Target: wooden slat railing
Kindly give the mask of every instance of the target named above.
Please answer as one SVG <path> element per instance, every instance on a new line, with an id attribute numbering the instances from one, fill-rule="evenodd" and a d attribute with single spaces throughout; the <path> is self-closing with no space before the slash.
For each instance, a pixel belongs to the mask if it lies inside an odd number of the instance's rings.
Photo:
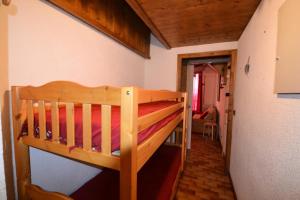
<path id="1" fill-rule="evenodd" d="M 121 163 L 110 163 L 110 158 L 112 162 L 120 159 L 112 155 L 111 126 L 112 106 L 117 105 L 121 105 L 121 88 L 102 87 L 94 88 L 83 87 L 77 84 L 66 82 L 52 82 L 40 87 L 22 87 L 20 91 L 20 100 L 26 100 L 29 138 L 24 138 L 24 142 L 45 150 L 51 150 L 66 156 L 69 148 L 75 146 L 75 105 L 82 104 L 83 136 L 83 148 L 76 148 L 69 153 L 68 157 L 75 158 L 78 156 L 83 160 L 88 161 L 98 165 L 101 159 L 85 158 L 79 155 L 81 151 L 83 156 L 87 153 L 93 155 L 97 154 L 105 160 L 103 166 L 119 169 Z M 169 115 L 183 108 L 184 104 L 182 101 L 182 93 L 166 91 L 152 91 L 135 88 L 136 99 L 134 103 L 138 104 L 158 101 L 171 100 L 179 102 L 168 107 L 138 118 L 129 120 L 136 120 L 137 129 L 137 133 L 142 131 L 163 119 Z M 170 133 L 182 119 L 181 114 L 166 126 L 162 128 L 141 144 L 137 146 L 138 160 L 137 164 L 139 170 L 156 150 L 170 134 Z M 101 152 L 95 152 L 92 147 L 92 103 L 101 106 L 101 126 L 102 130 L 101 141 Z M 60 139 L 59 106 L 66 106 L 66 117 L 67 145 L 60 143 Z M 46 131 L 46 104 L 51 114 L 52 140 L 43 141 L 47 138 Z M 40 136 L 41 141 L 34 138 L 34 113 L 36 108 L 38 109 Z M 38 106 L 34 106 L 34 102 L 38 102 Z"/>
<path id="2" fill-rule="evenodd" d="M 140 132 L 144 130 L 154 124 L 158 122 L 171 114 L 184 107 L 183 103 L 178 103 L 168 107 L 149 114 L 138 118 L 138 132 Z"/>
<path id="3" fill-rule="evenodd" d="M 151 90 L 147 90 L 139 89 L 138 92 L 138 103 L 146 103 L 160 101 L 169 100 L 173 100 L 182 98 L 182 93 L 178 92 L 174 92 L 162 90 L 161 91 Z"/>
<path id="4" fill-rule="evenodd" d="M 46 132 L 46 121 L 45 106 L 45 102 L 43 100 L 39 100 L 38 102 L 38 106 L 39 114 L 38 113 L 39 119 L 39 135 L 41 140 L 43 140 L 47 139 Z"/>
<path id="5" fill-rule="evenodd" d="M 172 131 L 173 130 L 175 129 L 178 124 L 183 118 L 183 113 L 182 113 L 175 118 L 175 119 L 170 122 L 165 126 L 152 135 L 152 136 L 142 143 L 143 144 L 138 145 L 137 151 L 139 156 L 138 155 L 137 163 L 138 169 L 139 171 L 142 167 L 153 154 L 157 149 L 168 137 Z"/>
<path id="6" fill-rule="evenodd" d="M 27 145 L 40 149 L 60 155 L 70 158 L 79 160 L 84 162 L 89 163 L 103 167 L 106 167 L 117 170 L 120 170 L 120 158 L 115 156 L 108 156 L 100 152 L 90 151 L 86 151 L 81 148 L 75 148 L 70 151 L 70 150 L 66 145 L 53 142 L 48 140 L 42 141 L 40 141 L 36 139 L 31 139 L 28 137 L 22 137 L 22 142 Z"/>
<path id="7" fill-rule="evenodd" d="M 51 101 L 51 118 L 52 134 L 52 141 L 57 142 L 59 142 L 59 115 L 58 102 L 53 101 L 52 103 Z"/>
<path id="8" fill-rule="evenodd" d="M 136 199 L 137 181 L 137 173 L 141 168 L 159 147 L 168 138 L 170 134 L 186 116 L 186 95 L 178 92 L 160 91 L 152 91 L 144 90 L 133 87 L 118 88 L 106 87 L 107 86 L 94 88 L 86 87 L 73 83 L 61 81 L 49 83 L 40 87 L 13 87 L 12 97 L 13 101 L 14 131 L 17 173 L 18 182 L 23 183 L 18 185 L 21 196 L 25 196 L 22 188 L 24 183 L 30 183 L 29 157 L 28 146 L 30 146 L 54 153 L 63 156 L 99 166 L 106 167 L 120 171 L 120 194 L 123 199 Z M 121 106 L 120 127 L 120 157 L 112 155 L 111 123 L 112 111 L 112 106 Z M 95 151 L 92 147 L 92 109 L 94 104 L 101 107 L 101 125 L 102 130 L 101 141 L 101 152 Z M 140 144 L 138 146 L 138 132 L 142 131 L 171 114 L 183 108 L 184 111 L 163 127 Z M 179 102 L 173 105 L 142 117 L 138 117 L 138 104 L 170 100 Z M 82 105 L 83 135 L 83 147 L 69 148 L 75 146 L 75 105 Z M 60 144 L 60 116 L 59 110 L 60 106 L 65 106 L 66 110 L 67 144 Z M 46 127 L 46 116 L 51 110 L 52 140 L 47 140 Z M 23 122 L 27 118 L 28 124 L 28 128 L 29 135 L 23 137 L 20 141 L 17 139 L 21 130 Z M 39 117 L 40 139 L 34 137 L 34 122 L 35 112 Z M 182 162 L 184 161 L 185 155 L 185 140 L 186 122 L 184 119 L 181 144 L 182 150 Z M 25 103 L 24 107 L 21 102 Z M 37 106 L 34 102 L 38 102 Z M 33 194 L 37 194 L 34 190 Z"/>
<path id="9" fill-rule="evenodd" d="M 33 106 L 33 102 L 32 100 L 28 100 L 27 103 L 27 115 L 28 131 L 28 136 L 31 138 L 35 137 L 34 136 L 34 117 Z"/>
<path id="10" fill-rule="evenodd" d="M 92 128 L 91 115 L 92 117 L 91 108 L 91 104 L 83 104 L 82 110 L 83 116 L 82 120 L 83 126 L 83 149 L 89 151 L 93 150 L 92 149 Z"/>
<path id="11" fill-rule="evenodd" d="M 67 146 L 71 147 L 75 146 L 75 133 L 74 116 L 74 103 L 66 103 L 66 108 L 67 126 Z"/>
<path id="12" fill-rule="evenodd" d="M 109 105 L 102 105 L 101 108 L 101 117 L 102 123 L 101 121 L 102 131 L 101 145 L 102 151 L 101 149 L 102 153 L 103 153 L 107 155 L 111 155 L 111 106 Z"/>
<path id="13" fill-rule="evenodd" d="M 97 87 L 85 87 L 80 85 L 76 83 L 64 81 L 54 81 L 56 82 L 51 82 L 39 87 L 34 87 L 30 86 L 22 87 L 20 91 L 20 99 L 25 100 L 43 100 L 49 102 L 55 101 L 58 102 L 63 102 L 84 103 L 94 104 L 117 105 L 121 105 L 121 89 L 112 87 L 105 86 Z"/>

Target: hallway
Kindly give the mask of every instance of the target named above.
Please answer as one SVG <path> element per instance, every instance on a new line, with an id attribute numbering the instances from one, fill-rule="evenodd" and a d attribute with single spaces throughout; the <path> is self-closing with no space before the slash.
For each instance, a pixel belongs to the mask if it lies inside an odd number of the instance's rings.
<path id="1" fill-rule="evenodd" d="M 234 195 L 232 185 L 230 181 L 229 177 L 224 175 L 224 171 L 225 163 L 221 155 L 221 148 L 220 144 L 216 142 L 212 142 L 210 139 L 204 138 L 199 134 L 192 134 L 192 144 L 190 153 L 185 166 L 185 169 L 182 176 L 179 181 L 177 194 L 176 195 L 176 200 L 215 200 L 219 199 L 228 200 L 234 199 Z"/>

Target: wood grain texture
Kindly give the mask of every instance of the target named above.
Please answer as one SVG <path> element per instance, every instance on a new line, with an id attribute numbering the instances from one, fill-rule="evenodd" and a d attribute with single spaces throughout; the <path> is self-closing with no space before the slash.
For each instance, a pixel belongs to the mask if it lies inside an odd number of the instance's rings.
<path id="1" fill-rule="evenodd" d="M 28 150 L 28 146 L 33 147 L 69 158 L 78 160 L 82 162 L 113 169 L 120 170 L 120 189 L 121 199 L 128 199 L 135 200 L 137 195 L 137 172 L 178 125 L 183 120 L 184 116 L 182 113 L 169 123 L 139 145 L 137 144 L 138 130 L 138 106 L 139 102 L 148 102 L 164 100 L 174 100 L 177 104 L 140 118 L 141 129 L 146 128 L 163 117 L 185 106 L 186 109 L 185 93 L 165 91 L 151 91 L 130 87 L 116 88 L 106 87 L 89 88 L 70 82 L 58 81 L 60 82 L 52 82 L 40 87 L 24 86 L 26 87 L 13 87 L 12 91 L 15 146 L 18 187 L 20 199 L 24 199 L 26 191 L 24 188 L 26 184 L 30 184 L 30 171 Z M 101 105 L 102 115 L 102 152 L 93 151 L 91 144 L 91 101 Z M 120 157 L 111 155 L 111 107 L 114 105 L 121 105 Z M 32 124 L 33 119 L 33 110 L 37 109 L 39 114 L 40 128 L 40 133 L 41 139 L 29 136 L 23 136 L 19 141 L 18 138 L 22 125 L 27 117 Z M 74 122 L 74 106 L 78 104 L 83 104 L 83 147 L 75 147 Z M 67 145 L 58 142 L 55 138 L 59 137 L 59 105 L 66 106 L 67 128 Z M 52 140 L 46 140 L 45 109 L 51 109 L 51 118 L 55 132 Z M 35 106 L 34 102 L 38 102 L 38 106 Z M 184 148 L 184 144 L 180 145 Z"/>
<path id="2" fill-rule="evenodd" d="M 150 58 L 150 31 L 144 23 L 135 13 L 125 1 L 121 0 L 88 0 L 90 1 L 82 0 L 46 0 L 69 13 L 95 28 L 96 29 L 104 33 L 135 52 L 140 55 L 146 58 Z"/>
<path id="3" fill-rule="evenodd" d="M 32 100 L 28 100 L 27 103 L 27 115 L 28 131 L 28 136 L 30 137 L 34 137 L 34 119 L 33 104 Z"/>
<path id="4" fill-rule="evenodd" d="M 109 155 L 111 154 L 111 106 L 109 105 L 101 105 L 101 120 L 102 120 L 101 124 L 102 128 L 102 133 L 101 148 L 102 153 Z"/>
<path id="5" fill-rule="evenodd" d="M 188 116 L 187 118 L 188 112 L 188 93 L 184 93 L 184 106 L 183 117 L 182 132 L 182 136 L 181 147 L 182 145 L 181 152 L 181 158 L 182 156 L 181 163 L 181 170 L 185 169 L 184 168 L 184 164 L 186 159 L 186 146 L 187 128 L 187 124 Z"/>
<path id="6" fill-rule="evenodd" d="M 47 140 L 43 141 L 35 139 L 32 139 L 28 137 L 24 136 L 21 141 L 23 145 L 26 145 L 30 146 L 49 152 L 62 156 L 80 161 L 86 163 L 87 163 L 98 166 L 99 167 L 105 167 L 117 170 L 120 170 L 120 161 L 119 157 L 114 156 L 110 156 L 103 154 L 100 152 L 88 151 L 84 150 L 81 148 L 75 148 L 70 151 L 69 147 L 63 144 L 57 143 Z"/>
<path id="7" fill-rule="evenodd" d="M 152 135 L 149 139 L 140 144 L 137 149 L 138 150 L 137 165 L 138 170 L 140 170 L 147 161 L 155 152 L 159 147 L 168 137 L 171 133 L 176 127 L 183 119 L 183 114 L 180 114 L 174 119 L 165 126 Z"/>
<path id="8" fill-rule="evenodd" d="M 149 28 L 158 40 L 168 49 L 170 49 L 170 45 L 155 25 L 138 2 L 137 0 L 126 0 L 126 1 L 136 13 L 143 21 Z"/>
<path id="9" fill-rule="evenodd" d="M 231 58 L 231 67 L 230 72 L 229 89 L 230 94 L 229 98 L 228 107 L 229 112 L 227 118 L 227 127 L 226 146 L 226 167 L 228 174 L 230 169 L 231 149 L 232 139 L 232 135 L 234 112 L 234 98 L 235 84 L 237 65 L 237 51 L 235 50 L 236 51 L 232 51 Z"/>
<path id="10" fill-rule="evenodd" d="M 82 122 L 83 126 L 83 149 L 89 151 L 93 150 L 92 149 L 92 121 L 91 104 L 83 104 L 82 110 L 83 114 Z"/>
<path id="11" fill-rule="evenodd" d="M 39 200 L 43 199 L 50 200 L 71 200 L 73 199 L 63 194 L 55 192 L 49 192 L 44 190 L 38 186 L 30 184 L 27 184 L 26 186 L 26 190 L 27 198 L 30 200 Z"/>
<path id="12" fill-rule="evenodd" d="M 113 87 L 106 86 L 96 87 L 87 87 L 80 85 L 76 83 L 65 81 L 54 81 L 38 87 L 28 86 L 23 87 L 20 91 L 20 99 L 25 100 L 37 100 L 52 101 L 67 102 L 82 103 L 97 104 L 120 105 L 121 101 L 121 89 Z"/>
<path id="13" fill-rule="evenodd" d="M 59 115 L 58 102 L 52 102 L 51 105 L 51 120 L 52 124 L 51 122 L 52 132 L 52 141 L 57 142 L 59 142 Z"/>
<path id="14" fill-rule="evenodd" d="M 38 117 L 39 115 L 39 136 L 41 140 L 45 140 L 47 138 L 46 133 L 46 119 L 45 106 L 45 102 L 42 100 L 41 99 L 38 103 L 38 108 L 39 112 Z"/>
<path id="15" fill-rule="evenodd" d="M 184 107 L 184 105 L 183 103 L 179 103 L 168 107 L 151 113 L 138 118 L 138 132 L 140 132 L 163 119 L 176 111 Z"/>
<path id="16" fill-rule="evenodd" d="M 234 200 L 235 198 L 233 187 L 229 177 L 225 172 L 225 164 L 224 159 L 222 156 L 222 150 L 219 142 L 213 141 L 208 138 L 202 136 L 198 134 L 192 134 L 192 138 L 191 149 L 187 160 L 185 166 L 185 168 L 179 180 L 178 188 L 175 200 L 200 200 L 204 199 L 217 200 Z"/>
<path id="17" fill-rule="evenodd" d="M 174 92 L 165 90 L 149 90 L 139 89 L 138 92 L 138 103 L 146 103 L 159 101 L 170 100 L 174 100 L 182 97 L 182 93 L 178 92 Z"/>
<path id="18" fill-rule="evenodd" d="M 30 183 L 31 182 L 30 171 L 30 165 L 29 150 L 28 146 L 19 140 L 18 141 L 19 134 L 22 128 L 22 124 L 23 124 L 26 118 L 26 108 L 25 101 L 20 100 L 19 95 L 19 88 L 17 87 L 12 87 L 12 116 L 13 122 L 14 144 L 15 162 L 16 170 L 17 184 L 18 194 L 18 198 L 21 199 L 26 199 L 26 192 L 25 185 Z M 34 139 L 37 140 L 39 139 Z"/>
<path id="19" fill-rule="evenodd" d="M 121 118 L 121 136 L 120 149 L 121 153 L 120 164 L 121 168 L 120 175 L 120 200 L 137 200 L 137 171 L 138 173 L 137 166 L 137 134 L 138 134 L 137 130 L 138 108 L 138 100 L 137 89 L 132 87 L 127 88 L 125 86 L 122 90 Z"/>
<path id="20" fill-rule="evenodd" d="M 172 48 L 175 47 L 222 42 L 235 41 L 239 38 L 249 21 L 261 0 L 180 0 L 182 1 L 174 0 L 162 0 L 158 1 L 148 0 L 137 0 L 142 8 L 170 45 Z"/>
<path id="21" fill-rule="evenodd" d="M 75 145 L 75 132 L 74 115 L 74 104 L 72 103 L 67 103 L 66 106 L 66 112 L 67 122 L 66 126 L 67 132 L 67 146 L 72 147 L 76 146 Z"/>

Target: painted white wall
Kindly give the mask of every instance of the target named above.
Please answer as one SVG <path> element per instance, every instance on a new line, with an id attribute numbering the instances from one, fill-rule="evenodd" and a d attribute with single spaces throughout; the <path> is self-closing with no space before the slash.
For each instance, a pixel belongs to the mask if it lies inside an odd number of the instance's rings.
<path id="1" fill-rule="evenodd" d="M 210 106 L 215 106 L 217 98 L 217 89 L 218 77 L 218 73 L 208 67 L 206 67 L 203 72 L 203 83 L 204 85 L 203 90 L 204 88 L 203 97 L 203 103 L 202 107 L 205 108 L 202 110 L 204 110 Z"/>
<path id="2" fill-rule="evenodd" d="M 238 48 L 238 63 L 236 80 L 235 99 L 235 105 L 236 115 L 234 118 L 233 130 L 231 163 L 230 170 L 237 196 L 241 200 L 254 199 L 267 200 L 271 199 L 276 200 L 286 199 L 293 200 L 299 199 L 300 195 L 300 125 L 299 121 L 300 111 L 300 95 L 291 95 L 279 96 L 273 93 L 274 85 L 277 29 L 277 19 L 278 9 L 285 0 L 263 0 L 258 8 L 239 41 Z M 250 71 L 248 75 L 244 75 L 243 68 L 247 61 L 250 55 Z"/>
<path id="3" fill-rule="evenodd" d="M 151 58 L 150 60 L 146 60 L 145 65 L 145 79 L 144 84 L 145 88 L 152 89 L 161 89 L 176 90 L 177 62 L 177 54 L 190 53 L 203 52 L 212 51 L 233 49 L 237 49 L 237 42 L 232 42 L 222 43 L 203 45 L 189 46 L 185 47 L 173 48 L 168 50 L 163 47 L 156 38 L 152 36 L 151 39 L 151 45 L 150 54 Z"/>
<path id="4" fill-rule="evenodd" d="M 0 3 L 0 199 L 6 200 L 4 199 L 8 198 L 6 196 L 6 186 L 4 170 L 3 146 L 2 124 L 1 117 L 2 119 L 2 115 L 1 113 L 4 109 L 4 102 L 5 92 L 7 91 L 8 83 L 8 67 L 7 48 L 8 50 L 7 43 L 7 7 L 2 5 L 1 1 Z"/>
<path id="5" fill-rule="evenodd" d="M 42 1 L 32 0 L 13 0 L 11 7 L 11 13 L 8 18 L 9 30 L 9 76 L 10 86 L 15 85 L 39 85 L 50 81 L 59 80 L 69 80 L 89 86 L 103 85 L 126 86 L 132 85 L 143 87 L 144 81 L 144 68 L 145 60 L 141 57 L 106 36 L 58 9 Z M 72 192 L 87 180 L 95 175 L 99 170 L 85 165 L 34 149 L 30 149 L 31 156 L 32 182 L 48 190 L 53 190 L 68 194 Z"/>
<path id="6" fill-rule="evenodd" d="M 1 114 L 1 108 L 0 111 L 0 199 L 3 200 L 7 199 L 6 192 L 6 186 L 5 177 L 4 168 L 3 151 L 3 144 L 2 137 Z M 1 106 L 1 101 L 0 103 L 0 108 Z"/>
<path id="7" fill-rule="evenodd" d="M 15 10 L 14 15 L 9 17 L 9 71 L 11 84 L 41 84 L 55 80 L 69 80 L 79 82 L 85 85 L 95 85 L 108 84 L 117 86 L 132 85 L 143 86 L 144 78 L 144 59 L 103 34 L 53 6 L 43 1 L 38 0 L 14 0 L 12 3 Z"/>

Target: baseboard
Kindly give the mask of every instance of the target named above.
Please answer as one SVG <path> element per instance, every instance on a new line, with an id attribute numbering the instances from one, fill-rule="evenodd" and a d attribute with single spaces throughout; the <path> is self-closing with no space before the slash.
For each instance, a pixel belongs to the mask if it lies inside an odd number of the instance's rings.
<path id="1" fill-rule="evenodd" d="M 236 192 L 235 191 L 233 183 L 231 177 L 230 172 L 228 172 L 228 174 L 232 187 L 233 191 L 233 195 L 235 196 L 233 196 L 235 200 L 237 200 Z"/>
<path id="2" fill-rule="evenodd" d="M 229 177 L 233 190 L 234 196 L 234 200 L 237 200 L 237 197 L 234 186 L 231 176 L 230 171 L 227 172 L 227 173 Z"/>
<path id="3" fill-rule="evenodd" d="M 230 171 L 225 168 L 224 174 L 225 172 L 226 176 L 227 174 L 230 180 L 231 185 L 232 185 L 234 196 L 234 200 L 237 200 L 237 197 L 233 182 L 231 176 Z M 222 151 L 222 156 L 224 160 L 226 159 L 225 155 Z"/>

